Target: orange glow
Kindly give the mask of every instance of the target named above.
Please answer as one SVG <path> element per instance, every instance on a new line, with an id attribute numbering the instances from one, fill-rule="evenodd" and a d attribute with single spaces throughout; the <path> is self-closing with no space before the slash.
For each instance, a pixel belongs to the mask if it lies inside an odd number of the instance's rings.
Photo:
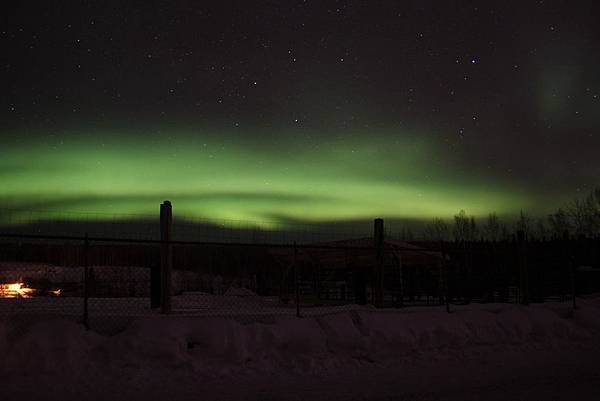
<path id="1" fill-rule="evenodd" d="M 35 295 L 39 295 L 39 291 L 40 290 L 28 287 L 24 282 L 21 281 L 13 283 L 0 283 L 0 298 L 30 298 Z M 61 289 L 57 289 L 46 292 L 48 295 L 59 296 L 61 295 Z"/>
<path id="2" fill-rule="evenodd" d="M 34 289 L 29 288 L 22 282 L 15 283 L 0 284 L 0 298 L 28 298 L 32 296 L 34 292 Z"/>

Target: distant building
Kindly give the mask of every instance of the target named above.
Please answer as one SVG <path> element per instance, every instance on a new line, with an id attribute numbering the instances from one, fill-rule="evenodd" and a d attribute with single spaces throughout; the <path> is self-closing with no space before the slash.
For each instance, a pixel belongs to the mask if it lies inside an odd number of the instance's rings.
<path id="1" fill-rule="evenodd" d="M 295 262 L 302 299 L 313 302 L 342 303 L 355 302 L 361 304 L 373 302 L 373 297 L 378 287 L 377 271 L 380 265 L 383 271 L 383 306 L 399 305 L 405 300 L 414 301 L 416 297 L 441 297 L 441 253 L 423 248 L 401 240 L 385 239 L 382 243 L 382 258 L 378 258 L 373 238 L 362 238 L 316 243 L 299 246 L 296 251 Z M 289 248 L 274 248 L 269 252 L 280 261 L 280 265 L 294 267 L 294 250 Z M 293 288 L 288 288 L 289 293 L 293 292 Z M 292 276 L 291 270 L 287 276 Z"/>

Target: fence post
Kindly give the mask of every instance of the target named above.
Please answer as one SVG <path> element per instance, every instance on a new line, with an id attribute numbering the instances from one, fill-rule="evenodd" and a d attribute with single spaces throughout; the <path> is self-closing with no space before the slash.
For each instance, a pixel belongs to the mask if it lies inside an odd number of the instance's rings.
<path id="1" fill-rule="evenodd" d="M 440 288 L 444 293 L 445 304 L 447 313 L 450 313 L 449 292 L 448 273 L 446 259 L 446 254 L 443 239 L 440 243 L 440 252 L 441 256 L 440 265 L 440 274 L 442 282 L 442 288 Z"/>
<path id="2" fill-rule="evenodd" d="M 572 307 L 573 311 L 577 309 L 576 296 L 576 265 L 572 259 L 570 261 L 571 284 L 572 302 Z"/>
<path id="3" fill-rule="evenodd" d="M 375 270 L 374 301 L 375 306 L 379 308 L 383 307 L 384 295 L 384 288 L 383 283 L 384 277 L 384 256 L 383 252 L 384 244 L 384 221 L 380 218 L 374 219 L 374 243 L 376 254 L 376 266 Z"/>
<path id="4" fill-rule="evenodd" d="M 404 307 L 404 292 L 403 265 L 403 261 L 401 252 L 400 250 L 398 257 L 399 269 L 399 273 L 400 281 L 399 279 L 400 292 L 399 296 L 400 300 L 399 305 L 401 308 Z"/>
<path id="5" fill-rule="evenodd" d="M 569 280 L 571 273 L 571 253 L 569 241 L 569 234 L 567 230 L 564 230 L 562 234 L 562 241 L 560 242 L 561 258 L 561 262 L 562 268 L 560 272 L 560 277 L 561 283 L 560 287 L 561 293 L 561 302 L 566 300 L 570 291 L 570 290 L 565 283 L 567 279 L 566 275 L 569 274 Z"/>
<path id="6" fill-rule="evenodd" d="M 167 200 L 160 205 L 160 220 L 161 242 L 161 258 L 160 275 L 161 289 L 160 293 L 161 313 L 166 314 L 171 313 L 171 281 L 172 259 L 172 246 L 171 242 L 172 238 L 172 204 Z"/>
<path id="7" fill-rule="evenodd" d="M 578 262 L 577 256 L 583 252 L 584 246 L 585 237 L 583 235 L 579 235 L 575 248 L 576 253 L 573 253 L 573 248 L 571 248 L 571 252 L 569 260 L 570 262 L 570 271 L 572 302 L 572 308 L 574 312 L 577 309 L 576 296 L 577 289 L 576 280 L 576 274 Z"/>
<path id="8" fill-rule="evenodd" d="M 529 291 L 528 272 L 526 256 L 525 232 L 522 230 L 517 231 L 518 245 L 519 262 L 520 278 L 520 303 L 524 305 L 529 305 Z"/>
<path id="9" fill-rule="evenodd" d="M 293 255 L 293 260 L 294 278 L 295 294 L 296 312 L 296 316 L 300 318 L 300 298 L 299 283 L 299 279 L 297 261 L 297 246 L 295 241 L 294 240 Z"/>
<path id="10" fill-rule="evenodd" d="M 88 233 L 85 233 L 84 244 L 84 272 L 83 276 L 84 281 L 83 286 L 83 323 L 86 329 L 89 329 L 89 311 L 88 307 L 89 295 L 89 244 Z"/>

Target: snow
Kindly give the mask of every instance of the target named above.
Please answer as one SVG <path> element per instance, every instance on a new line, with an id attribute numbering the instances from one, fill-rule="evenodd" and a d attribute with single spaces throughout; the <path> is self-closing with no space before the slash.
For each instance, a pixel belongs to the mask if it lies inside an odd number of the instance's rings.
<path id="1" fill-rule="evenodd" d="M 368 307 L 329 308 L 296 319 L 291 308 L 275 307 L 261 319 L 241 319 L 237 316 L 204 316 L 184 310 L 172 315 L 141 314 L 124 330 L 111 336 L 103 335 L 66 319 L 45 319 L 16 325 L 6 321 L 0 324 L 0 381 L 5 396 L 53 399 L 99 399 L 121 400 L 150 399 L 244 399 L 248 400 L 271 399 L 368 399 L 456 400 L 473 399 L 599 399 L 600 391 L 600 295 L 578 300 L 579 308 L 573 314 L 569 302 L 537 304 L 528 306 L 497 304 L 454 306 L 449 314 L 441 307 L 415 307 L 396 310 L 378 310 Z M 189 293 L 179 300 L 183 305 L 218 298 L 200 293 Z M 252 294 L 236 290 L 233 299 L 266 302 Z"/>
<path id="2" fill-rule="evenodd" d="M 230 296 L 234 296 L 251 297 L 256 296 L 256 293 L 255 293 L 249 289 L 245 288 L 229 287 L 231 288 L 228 288 L 224 295 Z"/>

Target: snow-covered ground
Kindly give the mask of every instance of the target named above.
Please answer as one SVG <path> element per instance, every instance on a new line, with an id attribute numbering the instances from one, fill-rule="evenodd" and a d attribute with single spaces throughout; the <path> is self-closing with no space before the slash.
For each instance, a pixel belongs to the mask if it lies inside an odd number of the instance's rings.
<path id="1" fill-rule="evenodd" d="M 0 388 L 6 398 L 104 400 L 400 400 L 600 400 L 600 295 L 579 300 L 579 308 L 573 315 L 568 302 L 526 306 L 496 304 L 455 306 L 449 315 L 440 307 L 419 307 L 384 311 L 355 306 L 325 314 L 296 318 L 289 314 L 270 313 L 263 319 L 241 320 L 234 316 L 208 317 L 182 311 L 170 316 L 150 315 L 137 317 L 126 330 L 112 336 L 101 335 L 69 320 L 51 319 L 19 326 L 5 321 L 0 324 Z"/>

